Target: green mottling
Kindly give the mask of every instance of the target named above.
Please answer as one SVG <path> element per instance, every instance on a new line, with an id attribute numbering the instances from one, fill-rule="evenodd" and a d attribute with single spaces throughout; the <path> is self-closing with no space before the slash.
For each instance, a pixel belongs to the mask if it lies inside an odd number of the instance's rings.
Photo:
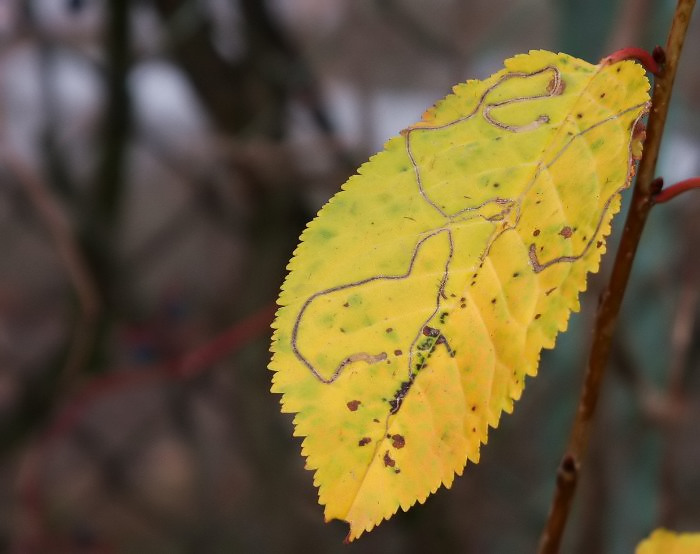
<path id="1" fill-rule="evenodd" d="M 356 307 L 362 305 L 363 301 L 363 296 L 360 294 L 353 294 L 348 297 L 347 302 L 350 306 L 351 307 Z"/>
<path id="2" fill-rule="evenodd" d="M 337 233 L 335 231 L 325 228 L 321 228 L 317 230 L 319 237 L 325 240 L 328 240 L 336 236 Z"/>
<path id="3" fill-rule="evenodd" d="M 594 142 L 589 147 L 593 150 L 597 150 L 602 146 L 603 146 L 605 142 L 604 138 L 600 138 Z"/>
<path id="4" fill-rule="evenodd" d="M 275 346 L 275 350 L 279 352 L 291 352 L 291 341 L 289 335 L 280 331 L 277 335 L 276 340 Z"/>
<path id="5" fill-rule="evenodd" d="M 319 323 L 322 327 L 329 328 L 333 327 L 335 320 L 336 314 L 333 312 L 328 312 L 319 318 Z"/>

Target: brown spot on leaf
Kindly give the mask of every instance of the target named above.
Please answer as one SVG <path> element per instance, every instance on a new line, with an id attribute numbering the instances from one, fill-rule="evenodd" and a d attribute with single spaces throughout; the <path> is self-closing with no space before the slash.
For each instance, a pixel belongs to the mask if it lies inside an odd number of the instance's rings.
<path id="1" fill-rule="evenodd" d="M 390 437 L 392 440 L 392 446 L 395 448 L 399 449 L 404 447 L 405 445 L 405 439 L 402 435 L 398 434 L 395 434 Z"/>
<path id="2" fill-rule="evenodd" d="M 570 226 L 565 226 L 560 230 L 559 234 L 563 237 L 567 239 L 571 237 L 573 232 Z"/>
<path id="3" fill-rule="evenodd" d="M 403 355 L 402 354 L 402 350 L 398 349 L 397 348 L 394 352 L 394 355 L 399 356 Z"/>
<path id="4" fill-rule="evenodd" d="M 546 291 L 545 290 L 545 295 L 548 296 L 553 292 L 555 291 L 557 287 L 552 287 L 554 288 L 551 288 Z"/>
<path id="5" fill-rule="evenodd" d="M 535 313 L 534 319 L 536 320 L 540 319 L 541 315 L 542 314 L 538 313 L 536 315 Z"/>
<path id="6" fill-rule="evenodd" d="M 358 445 L 359 446 L 361 447 L 366 445 L 370 443 L 371 442 L 371 438 L 367 437 L 363 437 L 363 438 L 359 440 Z"/>
<path id="7" fill-rule="evenodd" d="M 598 248 L 602 247 L 603 243 L 602 241 L 597 241 L 596 245 L 597 247 Z"/>
<path id="8" fill-rule="evenodd" d="M 349 302 L 345 302 L 343 305 L 343 307 L 347 307 L 346 308 L 350 306 Z"/>
<path id="9" fill-rule="evenodd" d="M 533 232 L 533 236 L 539 236 L 539 235 L 541 231 L 539 229 L 535 229 Z"/>
<path id="10" fill-rule="evenodd" d="M 358 409 L 361 404 L 361 401 L 357 400 L 353 400 L 346 403 L 349 410 L 354 412 Z"/>
<path id="11" fill-rule="evenodd" d="M 395 460 L 392 459 L 389 454 L 389 451 L 387 450 L 384 455 L 383 460 L 385 467 L 394 467 L 396 463 Z"/>
<path id="12" fill-rule="evenodd" d="M 391 333 L 393 330 L 394 329 L 390 327 L 386 329 L 386 333 Z"/>

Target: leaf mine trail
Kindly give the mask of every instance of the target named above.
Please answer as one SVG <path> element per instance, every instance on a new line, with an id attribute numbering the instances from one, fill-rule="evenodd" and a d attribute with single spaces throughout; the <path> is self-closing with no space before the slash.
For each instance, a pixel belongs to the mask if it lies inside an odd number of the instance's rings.
<path id="1" fill-rule="evenodd" d="M 536 374 L 541 348 L 552 348 L 557 333 L 565 329 L 570 312 L 578 309 L 578 295 L 585 287 L 587 273 L 597 271 L 612 217 L 619 209 L 621 191 L 628 186 L 644 140 L 641 119 L 648 110 L 648 84 L 643 69 L 632 61 L 596 66 L 564 54 L 536 51 L 507 60 L 504 69 L 484 81 L 468 81 L 424 114 L 423 119 L 386 143 L 384 151 L 370 159 L 308 226 L 292 261 L 280 297 L 272 349 L 273 391 L 282 393 L 282 410 L 295 414 L 295 434 L 304 437 L 302 451 L 315 475 L 326 517 L 349 521 L 351 541 L 401 508 L 406 509 L 444 484 L 449 487 L 468 461 L 478 462 L 480 448 L 504 411 L 510 412 L 523 389 L 526 376 Z"/>

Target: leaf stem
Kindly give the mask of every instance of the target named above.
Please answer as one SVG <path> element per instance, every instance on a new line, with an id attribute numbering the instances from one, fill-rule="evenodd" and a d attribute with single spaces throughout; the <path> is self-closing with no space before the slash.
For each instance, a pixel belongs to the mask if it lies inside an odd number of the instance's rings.
<path id="1" fill-rule="evenodd" d="M 632 59 L 636 60 L 648 71 L 656 76 L 660 76 L 662 72 L 662 68 L 663 64 L 657 61 L 658 53 L 664 50 L 655 50 L 654 55 L 641 48 L 632 47 L 628 47 L 616 51 L 600 60 L 600 65 L 609 65 L 623 60 Z M 662 60 L 664 59 L 662 55 Z"/>
<path id="2" fill-rule="evenodd" d="M 609 282 L 600 300 L 583 387 L 565 455 L 560 464 L 559 475 L 566 475 L 566 479 L 557 479 L 551 510 L 540 540 L 538 554 L 554 554 L 558 553 L 580 474 L 581 465 L 587 450 L 594 413 L 598 402 L 601 385 L 622 300 L 641 235 L 651 207 L 655 190 L 654 175 L 673 85 L 683 44 L 696 0 L 678 0 L 665 49 L 666 59 L 662 73 L 655 81 L 644 152 L 640 162 L 630 208 Z"/>
<path id="3" fill-rule="evenodd" d="M 694 189 L 700 189 L 700 177 L 694 177 L 681 181 L 663 189 L 653 196 L 653 202 L 656 204 L 664 203 L 687 191 Z"/>

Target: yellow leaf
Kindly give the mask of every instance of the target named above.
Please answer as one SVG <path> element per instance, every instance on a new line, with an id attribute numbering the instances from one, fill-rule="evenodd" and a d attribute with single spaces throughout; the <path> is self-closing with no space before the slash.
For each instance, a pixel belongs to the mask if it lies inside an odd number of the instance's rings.
<path id="1" fill-rule="evenodd" d="M 641 542 L 636 549 L 636 554 L 700 554 L 700 533 L 676 533 L 660 528 L 654 531 L 649 538 Z"/>
<path id="2" fill-rule="evenodd" d="M 497 427 L 502 411 L 510 412 L 523 390 L 525 375 L 536 375 L 541 348 L 552 348 L 558 332 L 564 330 L 589 271 L 597 271 L 612 217 L 620 208 L 620 191 L 628 186 L 642 142 L 638 122 L 648 109 L 648 82 L 640 65 L 626 61 L 610 65 L 593 65 L 565 54 L 535 51 L 506 60 L 504 69 L 483 81 L 468 81 L 424 114 L 423 119 L 386 143 L 384 150 L 370 159 L 321 210 L 303 233 L 281 292 L 272 347 L 273 392 L 282 393 L 282 411 L 295 413 L 295 435 L 303 437 L 302 453 L 314 475 L 327 520 L 337 518 L 350 522 L 350 541 L 402 508 L 407 509 L 462 473 L 467 461 L 478 462 L 481 443 L 486 443 L 488 427 Z"/>

